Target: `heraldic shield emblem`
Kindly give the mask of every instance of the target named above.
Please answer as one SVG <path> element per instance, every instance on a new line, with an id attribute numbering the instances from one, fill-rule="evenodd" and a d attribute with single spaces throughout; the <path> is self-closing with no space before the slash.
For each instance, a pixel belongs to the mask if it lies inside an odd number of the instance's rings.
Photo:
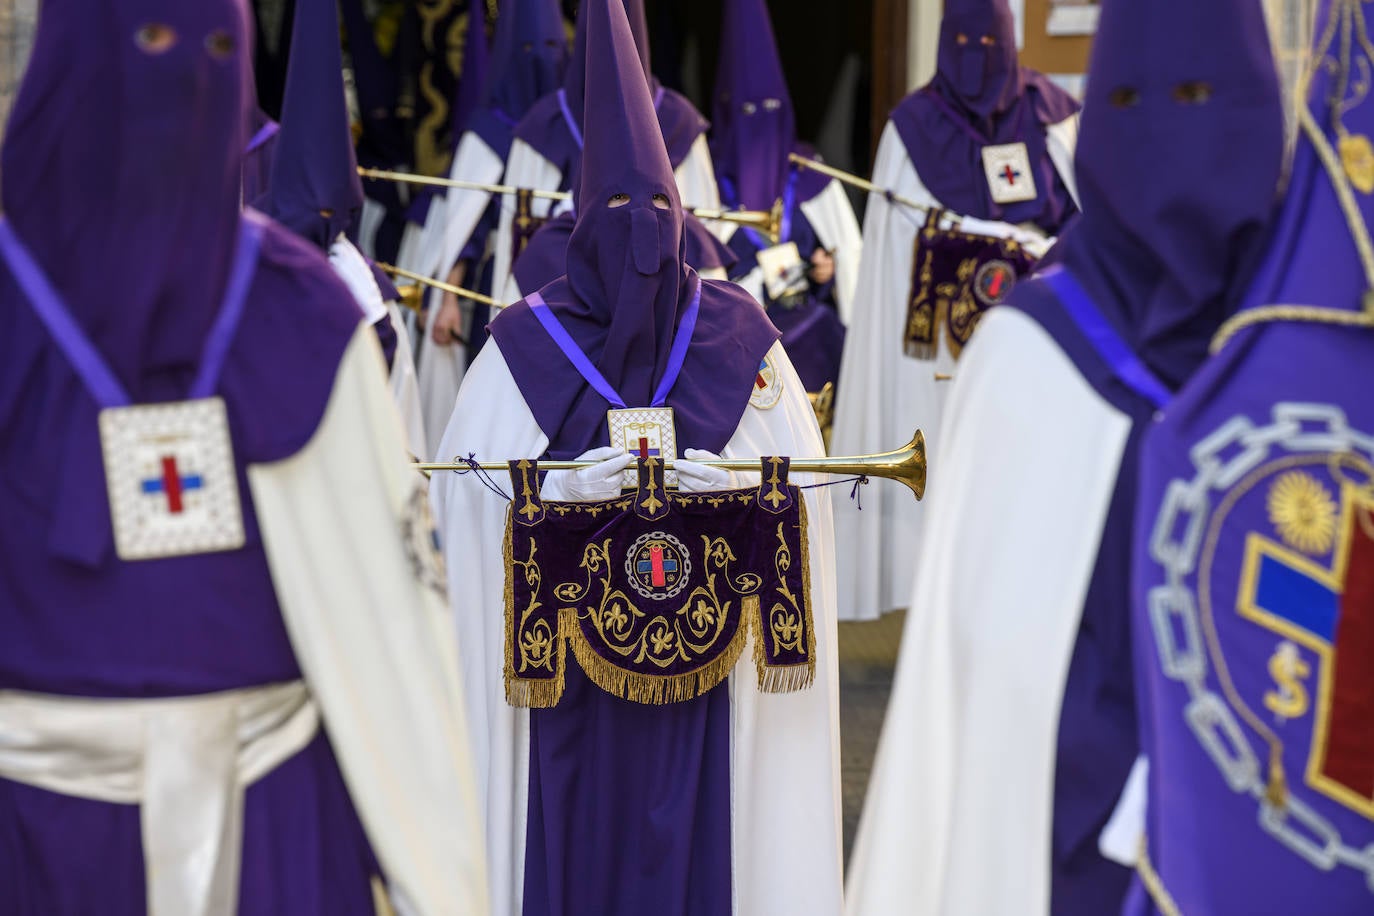
<path id="1" fill-rule="evenodd" d="M 1136 629 L 1154 710 L 1157 731 L 1150 761 L 1159 785 L 1189 785 L 1206 793 L 1205 804 L 1189 804 L 1191 820 L 1232 792 L 1254 806 L 1239 833 L 1256 836 L 1255 824 L 1285 851 L 1324 873 L 1352 867 L 1364 872 L 1369 905 L 1374 912 L 1374 579 L 1374 428 L 1355 428 L 1339 404 L 1275 402 L 1268 416 L 1232 415 L 1204 435 L 1187 451 L 1192 469 L 1168 481 L 1148 525 L 1145 603 L 1137 606 Z M 1160 811 L 1160 831 L 1180 812 Z"/>

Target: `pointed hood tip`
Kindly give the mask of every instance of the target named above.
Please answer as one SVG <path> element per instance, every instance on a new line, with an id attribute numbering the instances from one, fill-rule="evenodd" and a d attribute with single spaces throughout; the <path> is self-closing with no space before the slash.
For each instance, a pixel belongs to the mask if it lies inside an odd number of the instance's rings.
<path id="1" fill-rule="evenodd" d="M 337 3 L 333 0 L 298 0 L 293 27 L 281 126 L 272 160 L 270 184 L 265 205 L 271 216 L 325 250 L 341 232 L 350 231 L 364 203 L 345 96 Z"/>

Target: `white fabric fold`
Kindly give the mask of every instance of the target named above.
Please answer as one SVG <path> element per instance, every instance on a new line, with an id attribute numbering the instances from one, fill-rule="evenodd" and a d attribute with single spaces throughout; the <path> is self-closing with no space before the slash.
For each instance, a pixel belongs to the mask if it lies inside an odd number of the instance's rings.
<path id="1" fill-rule="evenodd" d="M 189 697 L 127 700 L 93 699 L 0 691 L 0 777 L 56 793 L 110 803 L 139 805 L 150 916 L 233 916 L 237 911 L 244 789 L 304 748 L 318 732 L 320 717 L 304 683 L 297 682 Z"/>

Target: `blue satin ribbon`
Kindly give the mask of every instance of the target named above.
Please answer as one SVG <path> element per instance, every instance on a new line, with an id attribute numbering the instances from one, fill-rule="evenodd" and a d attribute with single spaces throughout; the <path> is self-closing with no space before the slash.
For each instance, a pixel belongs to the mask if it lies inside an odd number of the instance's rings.
<path id="1" fill-rule="evenodd" d="M 0 253 L 35 312 L 94 400 L 103 408 L 132 406 L 132 398 L 71 314 L 60 295 L 7 221 L 0 217 Z M 248 292 L 258 259 L 263 231 L 262 217 L 249 211 L 243 215 L 233 264 L 221 307 L 204 345 L 200 366 L 187 397 L 192 400 L 210 397 L 214 392 L 231 344 L 245 307 Z"/>
<path id="2" fill-rule="evenodd" d="M 1104 318 L 1088 293 L 1070 271 L 1059 265 L 1054 265 L 1036 276 L 1045 281 L 1060 300 L 1069 316 L 1083 333 L 1090 344 L 1124 384 L 1158 409 L 1165 407 L 1172 399 L 1172 393 L 1139 358 L 1128 344 Z"/>
<path id="3" fill-rule="evenodd" d="M 615 408 L 626 409 L 628 405 L 589 359 L 538 293 L 526 297 L 526 301 L 543 327 L 585 381 Z M 701 280 L 696 276 L 696 286 L 689 304 L 682 317 L 671 347 L 669 362 L 659 383 L 650 407 L 660 407 L 665 405 L 667 397 L 681 373 L 699 313 L 701 293 Z"/>

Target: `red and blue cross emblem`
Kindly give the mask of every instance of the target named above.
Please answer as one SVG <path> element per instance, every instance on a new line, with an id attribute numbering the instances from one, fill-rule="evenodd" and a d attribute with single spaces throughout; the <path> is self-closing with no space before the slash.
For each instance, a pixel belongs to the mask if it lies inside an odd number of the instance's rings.
<path id="1" fill-rule="evenodd" d="M 202 489 L 204 485 L 202 476 L 197 474 L 181 474 L 175 456 L 162 456 L 161 461 L 161 476 L 141 480 L 141 492 L 148 495 L 161 494 L 165 496 L 168 513 L 179 514 L 184 511 L 183 494 Z"/>
<path id="2" fill-rule="evenodd" d="M 1018 179 L 1022 176 L 1022 172 L 1014 168 L 1009 163 L 1004 165 L 999 174 L 1006 182 L 1010 186 L 1015 185 Z"/>
<path id="3" fill-rule="evenodd" d="M 1321 662 L 1306 782 L 1322 793 L 1374 820 L 1374 727 L 1368 713 L 1374 706 L 1374 561 L 1374 503 L 1346 485 L 1342 498 L 1343 510 L 1330 568 L 1324 567 L 1307 556 L 1252 531 L 1247 537 L 1238 607 L 1240 614 L 1282 635 L 1313 652 Z"/>
<path id="4" fill-rule="evenodd" d="M 667 586 L 667 575 L 678 571 L 678 565 L 677 560 L 670 556 L 665 556 L 664 544 L 650 544 L 647 549 L 648 557 L 637 561 L 636 571 L 641 575 L 649 575 L 652 587 L 661 588 Z"/>

